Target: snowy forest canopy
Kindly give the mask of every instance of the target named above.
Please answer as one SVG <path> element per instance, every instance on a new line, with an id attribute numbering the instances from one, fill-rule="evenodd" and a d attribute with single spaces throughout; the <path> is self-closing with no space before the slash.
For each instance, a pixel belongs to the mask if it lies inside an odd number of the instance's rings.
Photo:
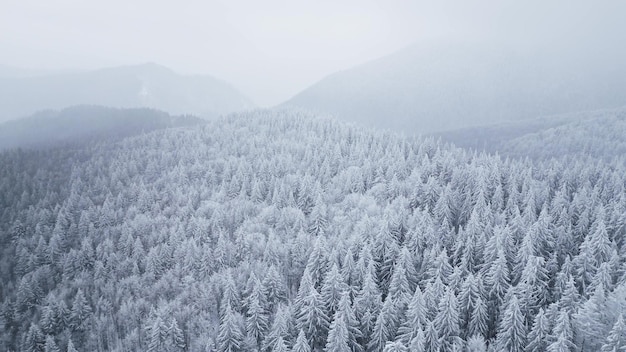
<path id="1" fill-rule="evenodd" d="M 122 140 L 34 151 L 12 150 L 0 153 L 0 300 L 0 350 L 39 351 L 314 351 L 337 352 L 450 351 L 622 351 L 626 349 L 626 156 L 524 159 L 511 159 L 459 149 L 432 139 L 417 139 L 366 130 L 292 111 L 257 111 L 198 126 L 165 129 Z M 526 138 L 523 149 L 541 151 L 543 144 L 539 138 Z"/>

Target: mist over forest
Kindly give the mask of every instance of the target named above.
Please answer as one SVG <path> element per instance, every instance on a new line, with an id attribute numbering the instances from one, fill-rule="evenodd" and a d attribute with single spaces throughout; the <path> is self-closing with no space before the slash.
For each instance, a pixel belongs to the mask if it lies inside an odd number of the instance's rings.
<path id="1" fill-rule="evenodd" d="M 438 4 L 362 1 L 300 3 L 233 1 L 188 2 L 175 5 L 157 1 L 85 3 L 72 0 L 44 3 L 29 0 L 8 4 L 0 18 L 0 88 L 0 351 L 57 352 L 95 351 L 208 352 L 550 352 L 626 352 L 626 66 L 624 4 L 618 1 L 488 2 L 443 1 Z"/>

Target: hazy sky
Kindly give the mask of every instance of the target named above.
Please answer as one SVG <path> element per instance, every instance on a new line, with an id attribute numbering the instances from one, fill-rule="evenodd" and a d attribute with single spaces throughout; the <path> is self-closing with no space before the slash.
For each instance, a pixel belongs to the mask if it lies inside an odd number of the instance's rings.
<path id="1" fill-rule="evenodd" d="M 624 46 L 618 33 L 624 33 L 623 22 L 626 1 L 614 0 L 477 1 L 323 0 L 233 0 L 227 1 L 199 0 L 0 0 L 0 64 L 29 68 L 57 69 L 86 68 L 153 62 L 167 66 L 180 73 L 209 74 L 230 82 L 260 105 L 267 106 L 280 103 L 326 75 L 387 54 L 420 40 L 453 37 L 481 38 L 496 37 L 521 45 L 580 40 L 615 40 L 617 46 Z"/>

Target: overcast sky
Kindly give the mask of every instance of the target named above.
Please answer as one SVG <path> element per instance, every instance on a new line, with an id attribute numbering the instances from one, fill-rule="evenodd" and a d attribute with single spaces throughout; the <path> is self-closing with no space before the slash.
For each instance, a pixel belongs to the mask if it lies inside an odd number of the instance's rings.
<path id="1" fill-rule="evenodd" d="M 209 74 L 228 81 L 263 107 L 278 104 L 330 73 L 353 66 L 390 53 L 420 40 L 452 37 L 483 38 L 495 37 L 523 46 L 541 41 L 545 43 L 578 40 L 614 42 L 616 46 L 623 46 L 625 0 L 474 1 L 326 0 L 233 0 L 227 1 L 201 0 L 0 0 L 0 64 L 36 69 L 88 69 L 109 66 L 154 62 L 187 74 Z"/>

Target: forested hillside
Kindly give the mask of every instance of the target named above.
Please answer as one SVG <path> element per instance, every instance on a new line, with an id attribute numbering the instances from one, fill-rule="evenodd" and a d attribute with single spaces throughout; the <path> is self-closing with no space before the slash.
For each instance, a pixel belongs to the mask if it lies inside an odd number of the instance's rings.
<path id="1" fill-rule="evenodd" d="M 626 108 L 598 110 L 551 116 L 535 119 L 444 132 L 432 135 L 461 147 L 474 150 L 485 151 L 511 157 L 523 158 L 528 157 L 539 160 L 545 160 L 553 158 L 579 160 L 588 158 L 609 160 L 614 158 L 623 159 L 626 153 Z"/>
<path id="2" fill-rule="evenodd" d="M 104 140 L 114 140 L 159 129 L 202 124 L 206 121 L 196 117 L 187 115 L 183 116 L 173 116 L 161 111 L 143 108 L 131 109 L 120 109 L 97 106 L 74 106 L 58 111 L 52 110 L 42 111 L 31 116 L 6 122 L 0 124 L 0 150 L 12 148 L 46 148 L 62 145 L 77 145 L 83 143 Z"/>
<path id="3" fill-rule="evenodd" d="M 0 153 L 0 263 L 1 277 L 0 350 L 41 351 L 291 351 L 295 352 L 496 351 L 619 351 L 626 348 L 626 164 L 621 160 L 560 160 L 503 159 L 482 153 L 471 153 L 428 139 L 412 139 L 366 130 L 289 111 L 259 111 L 208 123 L 201 127 L 159 130 L 113 143 L 89 144 L 80 149 L 56 148 L 43 151 L 12 150 Z"/>

